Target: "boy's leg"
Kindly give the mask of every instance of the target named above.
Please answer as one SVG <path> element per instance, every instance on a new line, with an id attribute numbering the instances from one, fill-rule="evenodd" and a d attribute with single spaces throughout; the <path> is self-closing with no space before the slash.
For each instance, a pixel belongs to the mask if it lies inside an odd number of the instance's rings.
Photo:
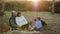
<path id="1" fill-rule="evenodd" d="M 36 28 L 36 27 L 32 30 L 39 31 L 40 31 L 40 28 Z"/>

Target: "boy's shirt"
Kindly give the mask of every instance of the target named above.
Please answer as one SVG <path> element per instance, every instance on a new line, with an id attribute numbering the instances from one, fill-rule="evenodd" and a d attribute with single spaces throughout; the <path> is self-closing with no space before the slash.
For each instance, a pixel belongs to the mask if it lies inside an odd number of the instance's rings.
<path id="1" fill-rule="evenodd" d="M 35 26 L 37 28 L 41 28 L 42 26 L 42 22 L 40 21 L 36 21 Z"/>

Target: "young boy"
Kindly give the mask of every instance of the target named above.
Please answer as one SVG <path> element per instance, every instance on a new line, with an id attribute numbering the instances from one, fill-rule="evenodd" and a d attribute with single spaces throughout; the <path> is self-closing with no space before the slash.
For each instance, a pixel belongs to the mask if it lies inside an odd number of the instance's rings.
<path id="1" fill-rule="evenodd" d="M 36 17 L 38 18 L 34 19 L 35 23 L 32 27 L 31 24 L 29 28 L 33 31 L 33 30 L 40 31 L 41 28 L 47 25 L 48 24 L 43 21 L 43 19 L 42 21 L 40 17 Z"/>
<path id="2" fill-rule="evenodd" d="M 34 19 L 35 23 L 34 27 L 35 26 L 34 30 L 39 31 L 40 31 L 40 30 L 42 27 L 43 26 L 41 21 L 40 17 L 36 17 L 38 18 Z"/>

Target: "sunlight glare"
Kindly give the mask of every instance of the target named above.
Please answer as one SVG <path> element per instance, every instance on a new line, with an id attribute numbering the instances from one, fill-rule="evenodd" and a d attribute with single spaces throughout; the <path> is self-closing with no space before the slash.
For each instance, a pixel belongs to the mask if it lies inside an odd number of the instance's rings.
<path id="1" fill-rule="evenodd" d="M 34 2 L 38 2 L 38 0 L 31 0 Z"/>
<path id="2" fill-rule="evenodd" d="M 38 2 L 40 0 L 27 0 L 27 1 Z"/>

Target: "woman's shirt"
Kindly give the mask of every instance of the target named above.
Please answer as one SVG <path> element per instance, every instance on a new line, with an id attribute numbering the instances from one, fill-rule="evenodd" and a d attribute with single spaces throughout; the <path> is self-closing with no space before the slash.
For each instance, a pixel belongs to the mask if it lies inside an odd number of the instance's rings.
<path id="1" fill-rule="evenodd" d="M 24 16 L 19 16 L 21 17 L 16 17 L 16 23 L 19 27 L 20 26 L 27 24 L 27 21 Z"/>

